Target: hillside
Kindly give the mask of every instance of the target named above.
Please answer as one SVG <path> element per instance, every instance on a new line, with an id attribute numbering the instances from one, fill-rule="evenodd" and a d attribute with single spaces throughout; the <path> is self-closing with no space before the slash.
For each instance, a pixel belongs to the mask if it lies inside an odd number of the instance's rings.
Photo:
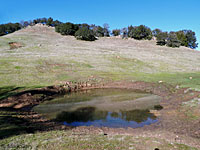
<path id="1" fill-rule="evenodd" d="M 148 40 L 139 41 L 132 39 L 125 40 L 117 37 L 103 38 L 93 42 L 80 41 L 70 36 L 63 36 L 55 32 L 54 28 L 41 25 L 38 25 L 26 28 L 11 34 L 1 37 L 0 38 L 0 86 L 6 86 L 10 85 L 19 86 L 31 86 L 59 84 L 60 82 L 68 80 L 79 81 L 84 81 L 90 79 L 96 82 L 104 81 L 129 80 L 159 81 L 161 80 L 165 82 L 180 84 L 184 86 L 191 86 L 197 88 L 200 81 L 196 78 L 200 76 L 199 72 L 200 70 L 200 52 L 185 47 L 173 48 L 157 46 L 155 40 L 147 41 Z M 18 42 L 22 44 L 23 48 L 14 49 L 10 50 L 8 42 Z M 188 77 L 193 77 L 192 83 L 190 78 Z"/>
<path id="2" fill-rule="evenodd" d="M 157 46 L 155 40 L 150 41 L 146 40 L 122 39 L 118 37 L 100 38 L 93 42 L 80 41 L 71 36 L 63 36 L 55 32 L 53 27 L 38 25 L 26 28 L 5 36 L 0 37 L 0 146 L 4 149 L 73 149 L 75 150 L 80 149 L 138 149 L 142 150 L 151 149 L 159 150 L 159 148 L 166 150 L 170 149 L 177 150 L 199 150 L 200 132 L 199 128 L 200 122 L 200 52 L 186 47 L 174 48 Z M 156 117 L 158 122 L 138 128 L 116 128 L 87 126 L 73 127 L 66 126 L 54 119 L 48 119 L 43 115 L 34 111 L 33 107 L 42 103 L 53 99 L 61 94 L 65 93 L 76 92 L 80 89 L 80 94 L 89 93 L 94 88 L 103 88 L 107 90 L 110 88 L 127 89 L 142 92 L 135 95 L 138 99 L 139 94 L 146 95 L 143 92 L 147 92 L 153 94 L 162 98 L 160 105 L 155 105 L 153 109 L 145 110 Z M 130 101 L 134 102 L 134 97 L 129 101 L 119 94 L 118 101 L 112 109 L 116 109 L 116 106 L 133 108 Z M 20 48 L 14 49 L 10 49 L 11 42 L 15 42 Z M 145 98 L 143 104 L 146 108 L 147 104 L 152 102 Z M 102 106 L 103 108 L 109 104 L 106 98 Z M 94 86 L 90 83 L 105 83 Z M 77 81 L 89 81 L 89 83 L 81 83 Z M 65 106 L 65 102 L 57 105 Z M 115 98 L 117 94 L 112 93 Z M 84 97 L 79 98 L 84 101 Z M 50 111 L 54 110 L 46 107 Z M 74 82 L 65 82 L 67 81 L 76 81 Z M 78 100 L 75 94 L 75 100 Z M 64 106 L 63 111 L 67 109 Z M 74 97 L 70 100 L 74 101 Z M 130 95 L 124 94 L 129 97 Z"/>

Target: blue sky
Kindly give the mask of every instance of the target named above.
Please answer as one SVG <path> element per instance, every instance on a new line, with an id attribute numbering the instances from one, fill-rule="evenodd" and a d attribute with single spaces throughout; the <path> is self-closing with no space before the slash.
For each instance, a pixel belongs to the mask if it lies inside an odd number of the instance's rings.
<path id="1" fill-rule="evenodd" d="M 152 29 L 159 28 L 165 31 L 175 31 L 185 29 L 190 29 L 196 32 L 198 43 L 200 43 L 200 0 L 11 0 L 7 1 L 5 0 L 1 0 L 0 17 L 0 23 L 16 22 L 20 22 L 22 20 L 31 20 L 36 18 L 47 17 L 52 17 L 61 21 L 65 22 L 69 21 L 75 23 L 84 23 L 102 25 L 107 22 L 110 26 L 110 29 L 127 27 L 129 25 L 134 25 L 134 26 L 142 24 L 148 26 Z"/>

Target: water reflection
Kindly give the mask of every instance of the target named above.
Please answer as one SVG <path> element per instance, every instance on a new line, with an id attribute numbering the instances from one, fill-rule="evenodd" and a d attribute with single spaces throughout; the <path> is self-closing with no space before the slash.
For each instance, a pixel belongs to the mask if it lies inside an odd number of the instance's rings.
<path id="1" fill-rule="evenodd" d="M 117 112 L 101 111 L 99 110 L 94 107 L 82 107 L 72 111 L 64 111 L 57 115 L 56 120 L 56 121 L 60 122 L 64 122 L 65 125 L 78 126 L 91 126 L 91 125 L 100 127 L 104 126 L 109 127 L 134 127 L 132 128 L 140 127 L 151 124 L 157 122 L 156 116 L 153 115 L 155 114 L 150 113 L 149 110 L 140 110 L 138 109 L 130 111 L 121 111 Z"/>
<path id="2" fill-rule="evenodd" d="M 34 106 L 34 111 L 42 114 L 46 117 L 52 120 L 63 123 L 67 125 L 76 126 L 89 126 L 91 125 L 101 127 L 101 126 L 110 127 L 125 127 L 123 128 L 130 127 L 135 128 L 140 127 L 151 124 L 157 122 L 157 118 L 149 111 L 153 109 L 158 110 L 162 109 L 162 106 L 159 105 L 162 98 L 156 95 L 153 95 L 148 93 L 138 92 L 128 89 L 95 89 L 90 91 L 73 93 L 58 97 L 50 101 L 47 101 L 35 107 Z"/>

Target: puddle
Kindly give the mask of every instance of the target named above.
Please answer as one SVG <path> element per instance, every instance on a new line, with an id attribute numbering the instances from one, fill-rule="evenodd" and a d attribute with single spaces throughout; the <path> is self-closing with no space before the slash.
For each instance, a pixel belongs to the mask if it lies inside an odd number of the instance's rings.
<path id="1" fill-rule="evenodd" d="M 131 127 L 133 128 L 142 127 L 145 125 L 149 125 L 158 121 L 158 120 L 154 114 L 150 113 L 150 109 L 155 109 L 159 110 L 163 108 L 159 104 L 161 100 L 161 97 L 152 94 L 136 92 L 132 90 L 122 89 L 95 89 L 93 90 L 89 90 L 70 94 L 55 98 L 55 99 L 48 102 L 45 102 L 35 107 L 34 106 L 34 111 L 42 114 L 48 118 L 56 121 L 61 122 L 66 125 L 75 126 L 88 126 L 107 127 L 120 128 L 118 127 L 124 128 Z"/>

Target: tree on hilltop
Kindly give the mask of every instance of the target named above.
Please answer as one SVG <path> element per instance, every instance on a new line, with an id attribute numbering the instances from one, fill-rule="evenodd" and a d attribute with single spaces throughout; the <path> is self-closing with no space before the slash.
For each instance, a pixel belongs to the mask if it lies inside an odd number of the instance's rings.
<path id="1" fill-rule="evenodd" d="M 175 48 L 176 47 L 180 47 L 181 45 L 181 43 L 178 39 L 176 33 L 172 32 L 170 32 L 167 39 L 167 43 L 166 43 L 168 47 L 171 47 Z"/>
<path id="2" fill-rule="evenodd" d="M 122 35 L 122 38 L 128 38 L 128 29 L 126 28 L 122 28 L 121 31 Z"/>
<path id="3" fill-rule="evenodd" d="M 115 36 L 119 36 L 121 32 L 120 29 L 115 29 L 113 30 L 112 31 L 112 35 Z"/>
<path id="4" fill-rule="evenodd" d="M 106 23 L 104 23 L 103 26 L 104 35 L 105 37 L 109 37 L 110 36 L 109 25 Z"/>
<path id="5" fill-rule="evenodd" d="M 46 23 L 46 25 L 51 26 L 52 26 L 53 22 L 53 18 L 49 17 Z"/>
<path id="6" fill-rule="evenodd" d="M 104 30 L 101 26 L 97 26 L 93 24 L 93 25 L 90 26 L 90 28 L 94 33 L 96 37 L 104 37 Z"/>
<path id="7" fill-rule="evenodd" d="M 196 40 L 195 32 L 194 32 L 191 30 L 182 30 L 177 32 L 176 33 L 177 37 L 180 42 L 181 42 L 181 46 L 183 46 L 195 49 L 196 47 L 197 49 L 198 44 L 196 43 L 197 39 Z"/>
<path id="8" fill-rule="evenodd" d="M 82 27 L 81 29 L 80 27 L 78 31 L 76 31 L 75 36 L 78 40 L 92 41 L 96 40 L 95 35 L 94 37 L 94 32 L 86 27 Z"/>
<path id="9" fill-rule="evenodd" d="M 154 29 L 152 32 L 152 35 L 155 37 L 157 37 L 158 34 L 162 32 L 162 30 L 161 30 L 157 28 L 158 29 Z"/>
<path id="10" fill-rule="evenodd" d="M 157 43 L 157 45 L 163 46 L 166 45 L 168 36 L 168 33 L 166 32 L 162 32 L 158 33 L 156 37 Z"/>
<path id="11" fill-rule="evenodd" d="M 138 26 L 134 27 L 133 27 L 129 34 L 130 37 L 135 39 L 140 40 L 144 39 L 147 40 L 145 39 L 151 40 L 152 38 L 152 33 L 151 29 L 143 25 Z"/>
<path id="12" fill-rule="evenodd" d="M 56 32 L 61 33 L 63 35 L 70 35 L 74 36 L 76 31 L 79 29 L 79 26 L 75 24 L 68 22 L 67 23 L 63 23 L 56 26 L 55 28 Z"/>

